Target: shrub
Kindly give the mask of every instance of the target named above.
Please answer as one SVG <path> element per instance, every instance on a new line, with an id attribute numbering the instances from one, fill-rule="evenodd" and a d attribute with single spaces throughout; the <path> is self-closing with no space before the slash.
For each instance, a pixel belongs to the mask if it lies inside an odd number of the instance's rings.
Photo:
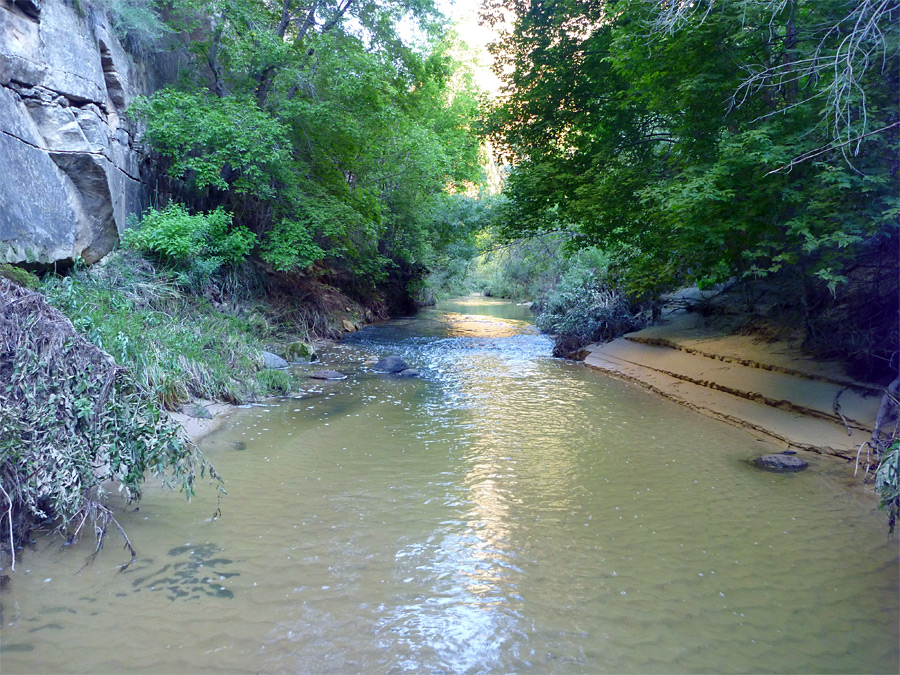
<path id="1" fill-rule="evenodd" d="M 172 203 L 161 210 L 149 209 L 144 215 L 139 228 L 127 230 L 123 238 L 124 245 L 141 251 L 166 262 L 187 268 L 203 278 L 207 278 L 224 266 L 237 265 L 245 260 L 257 243 L 256 236 L 244 226 L 231 226 L 232 215 L 220 208 L 206 214 L 190 215 L 182 204 Z"/>
<path id="2" fill-rule="evenodd" d="M 593 342 L 612 340 L 643 325 L 643 318 L 624 293 L 618 290 L 608 271 L 609 257 L 598 249 L 587 249 L 571 257 L 569 269 L 563 274 L 558 285 L 536 303 L 536 325 L 543 331 L 556 334 L 555 356 L 566 356 L 584 346 Z"/>
<path id="3" fill-rule="evenodd" d="M 259 370 L 261 344 L 256 337 L 269 337 L 264 324 L 258 332 L 253 314 L 222 312 L 204 298 L 185 291 L 174 272 L 155 268 L 148 260 L 133 252 L 119 251 L 108 256 L 101 264 L 78 270 L 66 277 L 48 277 L 42 289 L 50 302 L 70 318 L 78 330 L 128 368 L 134 379 L 166 408 L 173 409 L 193 397 L 222 400 L 237 403 L 284 391 L 287 385 Z"/>
<path id="4" fill-rule="evenodd" d="M 263 247 L 262 258 L 277 270 L 284 272 L 293 268 L 308 269 L 315 261 L 324 257 L 324 252 L 314 241 L 309 223 L 296 220 L 281 219 L 269 234 Z"/>
<path id="5" fill-rule="evenodd" d="M 174 424 L 161 415 L 152 394 L 138 384 L 112 357 L 80 335 L 58 310 L 50 306 L 42 295 L 0 278 L 0 409 L 0 530 L 7 533 L 14 567 L 16 544 L 24 540 L 33 525 L 47 522 L 66 535 L 76 537 L 86 520 L 93 522 L 99 548 L 110 523 L 122 532 L 105 503 L 104 481 L 116 481 L 130 501 L 139 500 L 146 471 L 161 477 L 165 484 L 192 494 L 198 463 L 201 476 L 207 466 L 192 444 L 182 441 Z"/>

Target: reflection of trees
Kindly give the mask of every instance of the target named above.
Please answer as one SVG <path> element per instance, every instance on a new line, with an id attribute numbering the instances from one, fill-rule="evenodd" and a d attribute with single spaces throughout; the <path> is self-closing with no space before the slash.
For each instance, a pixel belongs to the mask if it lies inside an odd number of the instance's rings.
<path id="1" fill-rule="evenodd" d="M 469 337 L 502 338 L 521 334 L 528 325 L 526 321 L 521 321 L 455 313 L 446 313 L 440 318 L 448 337 Z"/>

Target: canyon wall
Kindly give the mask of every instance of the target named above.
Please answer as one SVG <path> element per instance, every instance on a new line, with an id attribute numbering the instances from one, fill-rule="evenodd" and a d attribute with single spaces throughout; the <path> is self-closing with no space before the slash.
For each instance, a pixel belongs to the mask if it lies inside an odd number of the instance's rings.
<path id="1" fill-rule="evenodd" d="M 106 12 L 85 2 L 69 4 L 63 0 L 0 0 L 0 262 L 27 263 L 43 265 L 82 258 L 88 263 L 96 262 L 115 246 L 130 214 L 141 212 L 149 194 L 141 172 L 142 157 L 135 146 L 132 126 L 124 112 L 135 96 L 150 92 L 159 84 L 159 76 L 145 60 L 136 59 L 126 51 L 110 25 Z"/>

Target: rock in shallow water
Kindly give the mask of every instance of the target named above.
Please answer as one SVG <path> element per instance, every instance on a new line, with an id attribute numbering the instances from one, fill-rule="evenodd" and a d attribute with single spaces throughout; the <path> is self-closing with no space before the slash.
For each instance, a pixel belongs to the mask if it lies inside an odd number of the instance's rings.
<path id="1" fill-rule="evenodd" d="M 418 370 L 411 368 L 407 368 L 399 372 L 399 375 L 403 377 L 416 377 L 420 376 L 420 372 Z"/>
<path id="2" fill-rule="evenodd" d="M 281 368 L 286 368 L 290 365 L 285 359 L 271 352 L 263 351 L 262 354 L 266 368 L 280 369 Z"/>
<path id="3" fill-rule="evenodd" d="M 296 341 L 287 345 L 285 349 L 285 353 L 288 358 L 300 360 L 298 359 L 302 358 L 312 361 L 316 360 L 316 356 L 315 347 L 309 343 L 301 341 Z"/>
<path id="4" fill-rule="evenodd" d="M 373 369 L 378 371 L 390 373 L 399 373 L 409 368 L 408 364 L 401 358 L 394 356 L 389 356 L 379 360 L 374 364 Z"/>
<path id="5" fill-rule="evenodd" d="M 759 468 L 769 471 L 776 472 L 796 472 L 808 468 L 808 463 L 798 457 L 794 454 L 782 454 L 772 454 L 759 457 L 752 460 L 752 463 Z"/>
<path id="6" fill-rule="evenodd" d="M 213 419 L 213 414 L 204 406 L 196 402 L 192 402 L 183 406 L 181 412 L 190 417 L 198 419 Z"/>
<path id="7" fill-rule="evenodd" d="M 308 377 L 315 379 L 330 380 L 338 380 L 345 379 L 347 376 L 337 371 L 331 370 L 321 370 L 313 373 Z"/>

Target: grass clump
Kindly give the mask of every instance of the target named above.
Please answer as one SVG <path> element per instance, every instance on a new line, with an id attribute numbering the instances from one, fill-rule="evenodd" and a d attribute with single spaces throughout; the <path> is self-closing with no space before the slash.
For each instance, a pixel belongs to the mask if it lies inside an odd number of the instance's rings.
<path id="1" fill-rule="evenodd" d="M 49 278 L 42 289 L 51 303 L 72 319 L 74 326 L 96 345 L 110 353 L 119 364 L 127 367 L 137 383 L 155 396 L 163 408 L 174 409 L 194 397 L 239 403 L 291 390 L 291 377 L 288 373 L 263 370 L 260 340 L 268 335 L 268 325 L 259 315 L 249 312 L 230 313 L 222 310 L 222 304 L 190 291 L 179 271 L 156 266 L 135 252 L 120 251 L 112 254 L 100 264 L 88 269 L 78 269 L 69 276 Z"/>
<path id="2" fill-rule="evenodd" d="M 5 279 L 25 288 L 34 290 L 40 287 L 40 280 L 34 275 L 22 268 L 8 263 L 0 263 L 0 278 Z"/>

